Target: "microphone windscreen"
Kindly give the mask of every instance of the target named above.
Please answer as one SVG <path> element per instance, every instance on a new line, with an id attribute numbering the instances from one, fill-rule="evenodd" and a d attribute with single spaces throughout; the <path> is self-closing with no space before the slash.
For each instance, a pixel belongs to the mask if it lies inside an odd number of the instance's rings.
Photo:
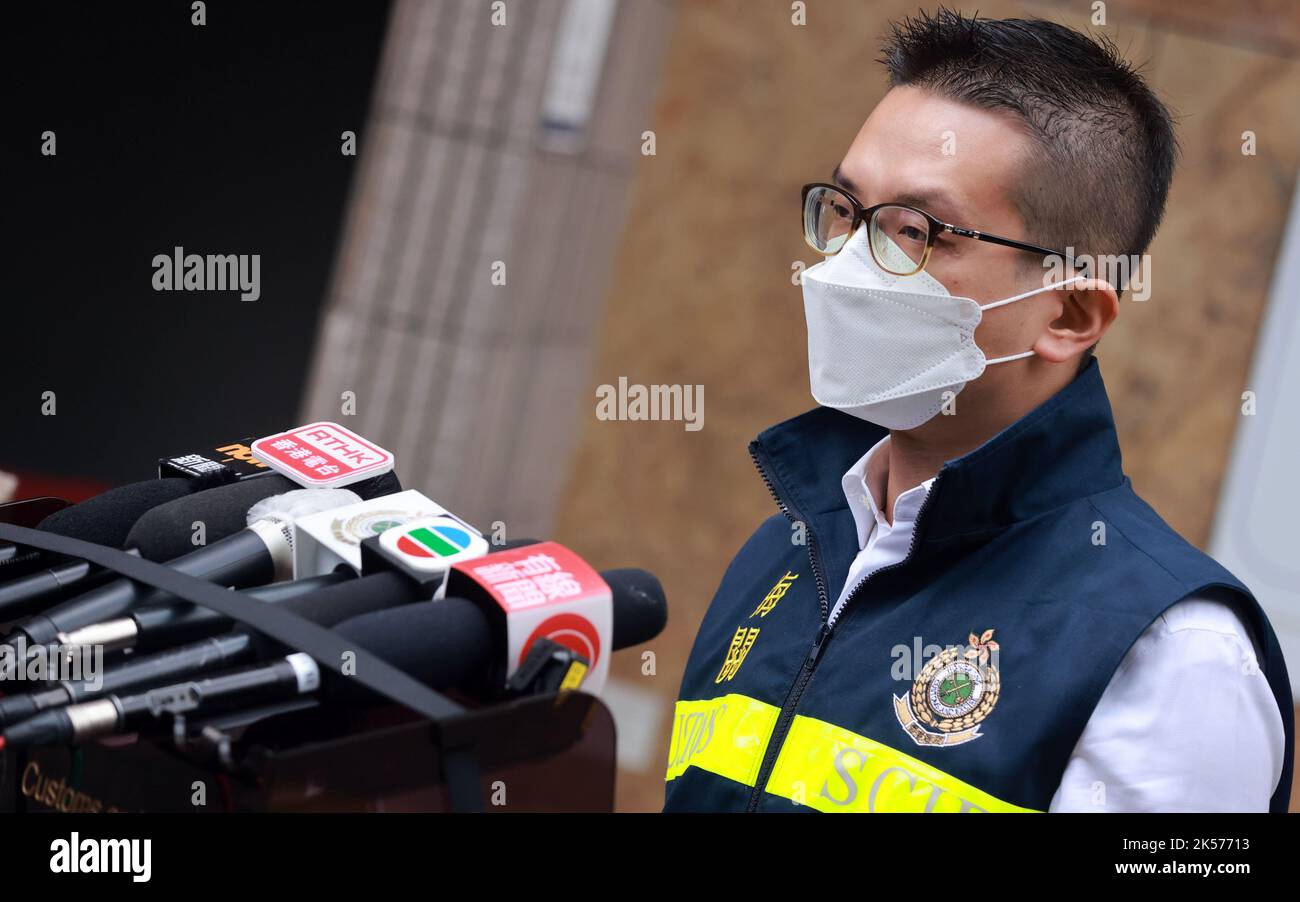
<path id="1" fill-rule="evenodd" d="M 248 511 L 257 503 L 272 496 L 302 490 L 300 485 L 279 474 L 265 474 L 192 494 L 154 508 L 138 519 L 125 538 L 126 547 L 136 547 L 147 560 L 168 561 L 196 550 L 192 540 L 194 522 L 203 521 L 207 545 L 234 534 L 247 526 Z M 400 491 L 401 487 L 395 473 L 391 472 L 349 485 L 346 490 L 365 500 Z"/>
<path id="2" fill-rule="evenodd" d="M 615 650 L 637 645 L 655 638 L 661 633 L 667 622 L 667 602 L 661 583 L 651 572 L 638 568 L 620 568 L 601 571 L 601 576 L 612 589 L 613 630 L 612 645 Z"/>
<path id="3" fill-rule="evenodd" d="M 155 507 L 139 518 L 126 537 L 126 546 L 138 548 L 145 559 L 159 562 L 168 561 L 197 550 L 193 540 L 195 522 L 204 523 L 205 545 L 235 534 L 245 528 L 248 509 L 263 499 L 297 489 L 297 484 L 278 474 L 267 474 L 192 494 Z"/>
<path id="4" fill-rule="evenodd" d="M 320 625 L 329 627 L 349 619 L 372 612 L 405 605 L 420 599 L 422 595 L 419 585 L 404 575 L 394 572 L 383 572 L 353 579 L 277 603 L 278 608 L 291 611 Z"/>
<path id="5" fill-rule="evenodd" d="M 336 632 L 418 680 L 436 689 L 443 689 L 466 684 L 480 678 L 493 661 L 493 641 L 489 620 L 475 603 L 462 598 L 447 598 L 440 601 L 420 601 L 351 618 L 335 626 Z M 339 691 L 346 693 L 347 678 L 342 676 Z"/>
<path id="6" fill-rule="evenodd" d="M 188 495 L 196 488 L 191 480 L 183 478 L 162 478 L 143 481 L 118 487 L 49 515 L 38 524 L 39 530 L 119 548 L 126 546 L 129 532 L 141 516 L 152 509 Z"/>

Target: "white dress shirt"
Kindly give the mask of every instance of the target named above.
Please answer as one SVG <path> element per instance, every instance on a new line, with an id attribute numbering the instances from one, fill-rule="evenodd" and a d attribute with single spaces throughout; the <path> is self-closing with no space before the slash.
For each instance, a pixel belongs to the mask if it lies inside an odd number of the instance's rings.
<path id="1" fill-rule="evenodd" d="M 1076 745 L 1048 810 L 1054 812 L 1265 811 L 1282 772 L 1285 731 L 1271 689 L 1256 663 L 1257 644 L 1238 615 L 1211 591 L 1175 602 L 1142 633 L 1118 666 Z M 830 617 L 833 624 L 852 587 L 877 569 L 901 561 L 909 551 L 916 516 L 933 482 L 933 478 L 898 495 L 891 524 L 874 499 L 884 497 L 888 470 L 887 437 L 871 448 L 842 478 L 846 497 L 857 526 L 860 550 Z M 854 604 L 871 603 L 864 597 Z"/>

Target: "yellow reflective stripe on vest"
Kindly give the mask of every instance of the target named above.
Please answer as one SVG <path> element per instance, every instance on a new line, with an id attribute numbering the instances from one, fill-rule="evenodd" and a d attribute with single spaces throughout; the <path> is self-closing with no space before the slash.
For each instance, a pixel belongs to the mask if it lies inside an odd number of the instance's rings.
<path id="1" fill-rule="evenodd" d="M 732 694 L 709 700 L 677 702 L 666 779 L 670 781 L 681 775 L 687 767 L 694 766 L 748 786 L 753 786 L 779 713 L 778 707 L 742 695 Z"/>
<path id="2" fill-rule="evenodd" d="M 793 719 L 765 791 L 824 812 L 1025 812 L 1032 811 L 1002 801 L 914 757 L 824 721 L 797 715 Z M 666 779 L 671 781 L 693 766 L 752 788 L 779 714 L 780 708 L 737 693 L 705 701 L 677 701 Z"/>
<path id="3" fill-rule="evenodd" d="M 914 757 L 824 721 L 796 715 L 766 787 L 766 791 L 825 812 L 914 812 L 918 813 L 1023 812 L 1032 811 L 1002 801 Z"/>

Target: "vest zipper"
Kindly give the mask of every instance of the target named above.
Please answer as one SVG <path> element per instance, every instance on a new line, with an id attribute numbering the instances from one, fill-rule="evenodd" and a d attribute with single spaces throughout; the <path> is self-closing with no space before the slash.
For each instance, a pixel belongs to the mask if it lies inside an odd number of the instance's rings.
<path id="1" fill-rule="evenodd" d="M 805 520 L 785 502 L 757 450 L 757 442 L 750 445 L 751 457 L 770 493 L 780 509 L 793 523 L 804 523 L 811 565 L 817 586 L 822 618 L 816 637 L 784 702 L 765 751 L 746 810 L 750 813 L 756 812 L 761 798 L 793 719 L 795 710 L 829 641 L 834 623 L 839 617 L 831 618 L 825 578 L 814 537 Z M 865 584 L 880 574 L 903 567 L 909 560 L 914 552 L 922 516 L 942 476 L 941 470 L 918 510 L 907 554 L 901 561 L 879 569 L 866 576 L 855 585 L 839 608 L 841 612 L 851 603 Z"/>
<path id="2" fill-rule="evenodd" d="M 769 492 L 783 514 L 795 524 L 802 524 L 805 529 L 805 537 L 811 566 L 816 582 L 820 607 L 823 621 L 828 620 L 830 612 L 827 589 L 815 540 L 808 526 L 808 522 L 798 511 L 794 511 L 786 502 L 779 492 L 765 464 L 760 457 L 756 442 L 750 445 L 750 455 Z"/>
<path id="3" fill-rule="evenodd" d="M 843 605 L 839 606 L 832 617 L 828 618 L 827 624 L 828 628 L 832 628 L 842 612 L 847 608 L 864 584 L 881 573 L 888 572 L 903 566 L 910 560 L 915 549 L 921 518 L 942 476 L 942 470 L 935 479 L 917 511 L 916 517 L 914 521 L 908 550 L 902 559 L 896 563 L 879 568 L 861 579 L 853 588 L 846 597 Z"/>

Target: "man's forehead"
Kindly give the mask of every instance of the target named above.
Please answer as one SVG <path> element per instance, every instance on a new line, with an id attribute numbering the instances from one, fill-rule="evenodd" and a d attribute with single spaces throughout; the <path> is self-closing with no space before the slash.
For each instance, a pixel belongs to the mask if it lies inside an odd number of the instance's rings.
<path id="1" fill-rule="evenodd" d="M 969 205 L 959 186 L 921 181 L 902 180 L 907 185 L 888 192 L 888 196 L 877 199 L 865 200 L 864 194 L 877 189 L 869 189 L 855 182 L 844 172 L 842 163 L 836 167 L 831 176 L 832 182 L 845 188 L 865 204 L 891 201 L 919 207 L 942 219 L 960 219 Z"/>
<path id="2" fill-rule="evenodd" d="M 832 177 L 867 205 L 895 200 L 922 208 L 942 219 L 959 224 L 1001 213 L 1018 216 L 1010 191 L 1021 177 L 1030 140 L 1011 115 L 992 112 L 924 90 L 907 86 L 892 89 L 872 112 Z"/>

